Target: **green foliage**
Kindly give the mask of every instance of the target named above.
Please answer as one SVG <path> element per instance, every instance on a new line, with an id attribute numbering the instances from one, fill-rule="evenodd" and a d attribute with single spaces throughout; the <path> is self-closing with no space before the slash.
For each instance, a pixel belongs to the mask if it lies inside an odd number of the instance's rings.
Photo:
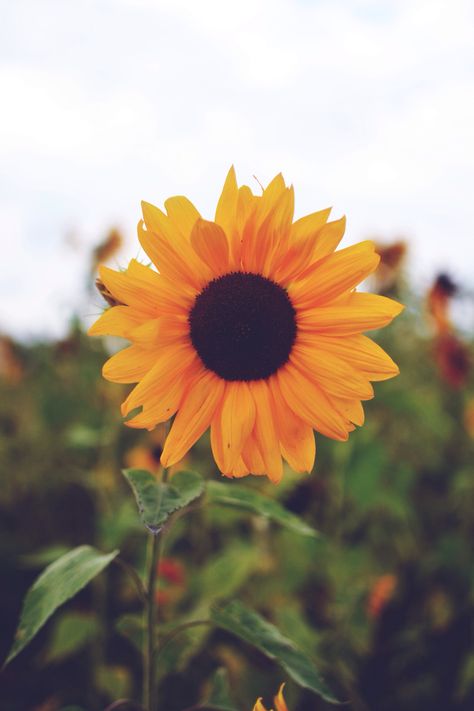
<path id="1" fill-rule="evenodd" d="M 301 686 L 312 691 L 331 703 L 340 703 L 321 677 L 314 666 L 304 653 L 303 653 L 273 625 L 268 622 L 257 613 L 236 600 L 227 604 L 213 607 L 211 611 L 211 618 L 215 624 L 219 626 L 254 646 L 269 658 L 278 662 L 291 678 Z"/>
<path id="2" fill-rule="evenodd" d="M 230 693 L 230 689 L 227 671 L 225 668 L 218 668 L 211 679 L 211 685 L 210 692 L 205 703 L 208 708 L 217 711 L 237 711 L 237 708 L 232 701 Z"/>
<path id="3" fill-rule="evenodd" d="M 167 521 L 170 515 L 176 511 L 185 507 L 200 496 L 204 490 L 204 481 L 196 472 L 184 471 L 178 472 L 173 478 L 172 483 L 160 483 L 149 471 L 134 469 L 128 469 L 123 472 L 133 491 L 136 499 L 141 519 L 145 526 L 153 533 L 157 533 Z"/>
<path id="4" fill-rule="evenodd" d="M 16 657 L 33 638 L 57 608 L 76 594 L 108 565 L 117 556 L 118 550 L 108 554 L 103 554 L 89 546 L 81 546 L 70 551 L 48 566 L 30 589 L 25 598 L 18 628 L 15 636 L 15 640 L 6 661 L 7 664 Z"/>
<path id="5" fill-rule="evenodd" d="M 225 483 L 211 480 L 207 485 L 207 491 L 209 503 L 247 511 L 264 517 L 302 535 L 314 537 L 318 536 L 317 531 L 306 523 L 299 517 L 291 513 L 276 501 L 265 496 L 252 489 L 231 482 Z"/>
<path id="6" fill-rule="evenodd" d="M 474 444 L 465 427 L 465 408 L 474 395 L 472 373 L 464 388 L 454 390 L 439 376 L 421 299 L 404 295 L 401 300 L 412 304 L 403 316 L 375 337 L 400 366 L 401 376 L 375 385 L 376 398 L 364 404 L 366 423 L 341 444 L 317 435 L 318 454 L 314 472 L 307 476 L 286 471 L 278 488 L 259 476 L 235 482 L 220 478 L 212 459 L 207 435 L 200 440 L 180 468 L 201 472 L 207 489 L 165 521 L 165 558 L 182 565 L 183 582 L 161 581 L 158 611 L 160 635 L 166 635 L 174 622 L 182 624 L 209 616 L 209 605 L 239 599 L 260 612 L 309 658 L 352 707 L 394 711 L 401 708 L 464 711 L 473 707 L 474 693 L 470 632 L 474 595 L 472 540 L 474 528 L 474 493 L 472 471 Z M 83 542 L 101 551 L 121 550 L 121 558 L 142 573 L 145 563 L 143 527 L 126 479 L 117 473 L 123 468 L 158 472 L 163 431 L 145 432 L 123 426 L 119 407 L 130 387 L 107 383 L 99 374 L 108 349 L 116 349 L 115 341 L 89 339 L 76 324 L 64 341 L 12 345 L 23 375 L 15 384 L 0 374 L 0 470 L 4 473 L 0 495 L 0 563 L 3 574 L 0 653 L 6 657 L 18 616 L 21 597 L 44 567 Z M 49 706 L 101 711 L 116 698 L 127 666 L 130 698 L 139 698 L 143 620 L 139 598 L 124 569 L 114 564 L 105 576 L 98 576 L 74 604 L 61 611 L 12 664 L 2 685 L 2 711 Z M 160 702 L 167 711 L 180 711 L 206 697 L 204 681 L 217 666 L 227 667 L 239 709 L 251 709 L 258 695 L 270 700 L 281 682 L 292 678 L 283 669 L 220 629 L 207 625 L 185 629 L 159 654 Z M 328 703 L 291 683 L 285 690 L 289 709 L 306 708 L 324 711 Z M 384 598 L 380 593 L 387 578 L 394 580 L 393 591 Z M 77 616 L 77 626 L 68 633 L 68 616 Z M 79 633 L 79 616 L 92 635 Z M 472 354 L 472 337 L 462 334 Z"/>
<path id="7" fill-rule="evenodd" d="M 44 660 L 45 664 L 61 661 L 78 651 L 88 644 L 98 632 L 99 624 L 97 617 L 94 615 L 77 612 L 66 612 L 56 617 L 47 653 Z"/>

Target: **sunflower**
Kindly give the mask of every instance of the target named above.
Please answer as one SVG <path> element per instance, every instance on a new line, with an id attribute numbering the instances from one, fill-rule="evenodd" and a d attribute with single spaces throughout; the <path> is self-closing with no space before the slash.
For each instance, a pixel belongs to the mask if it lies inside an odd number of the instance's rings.
<path id="1" fill-rule="evenodd" d="M 287 705 L 283 696 L 283 689 L 285 685 L 283 683 L 280 687 L 278 694 L 274 697 L 275 711 L 288 711 Z M 259 698 L 255 703 L 253 711 L 266 711 L 266 710 L 262 703 L 261 698 Z"/>
<path id="2" fill-rule="evenodd" d="M 335 252 L 345 230 L 345 218 L 328 222 L 330 208 L 313 213 L 293 222 L 294 193 L 279 173 L 258 197 L 246 186 L 237 187 L 234 169 L 229 170 L 213 221 L 206 221 L 187 198 L 178 195 L 165 201 L 166 213 L 148 203 L 142 203 L 144 219 L 137 224 L 140 243 L 158 271 L 133 259 L 124 273 L 101 267 L 100 279 L 116 305 L 105 311 L 90 330 L 90 334 L 123 336 L 133 344 L 110 358 L 103 367 L 103 377 L 118 383 L 138 383 L 121 405 L 127 426 L 151 429 L 175 416 L 160 459 L 165 468 L 180 460 L 210 426 L 212 453 L 221 472 L 227 476 L 266 475 L 275 483 L 282 477 L 282 457 L 298 472 L 311 471 L 315 457 L 314 430 L 335 440 L 347 440 L 349 432 L 365 421 L 361 401 L 374 397 L 370 381 L 384 380 L 399 373 L 392 359 L 362 332 L 387 325 L 404 307 L 383 296 L 356 292 L 354 287 L 375 270 L 379 261 L 372 242 L 366 241 Z"/>

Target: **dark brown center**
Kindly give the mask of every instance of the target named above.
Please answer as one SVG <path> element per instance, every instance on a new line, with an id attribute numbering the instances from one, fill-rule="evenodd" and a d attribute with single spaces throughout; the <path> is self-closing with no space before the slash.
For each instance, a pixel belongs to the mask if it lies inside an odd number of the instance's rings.
<path id="1" fill-rule="evenodd" d="M 189 316 L 190 332 L 192 343 L 205 366 L 227 381 L 248 381 L 268 378 L 287 362 L 296 337 L 296 313 L 287 293 L 281 286 L 269 279 L 258 274 L 243 272 L 233 272 L 212 280 L 197 297 Z"/>

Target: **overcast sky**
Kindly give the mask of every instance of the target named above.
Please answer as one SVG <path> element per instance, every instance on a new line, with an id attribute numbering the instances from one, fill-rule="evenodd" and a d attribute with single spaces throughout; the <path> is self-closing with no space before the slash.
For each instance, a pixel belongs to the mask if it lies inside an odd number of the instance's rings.
<path id="1" fill-rule="evenodd" d="M 219 0 L 0 0 L 0 237 L 2 249 L 0 291 L 0 329 L 23 337 L 61 334 L 73 307 L 86 317 L 95 308 L 83 303 L 88 248 L 98 242 L 111 225 L 120 225 L 128 237 L 119 262 L 137 255 L 136 227 L 142 198 L 160 205 L 171 194 L 185 194 L 210 218 L 229 165 L 235 164 L 240 181 L 254 185 L 253 174 L 264 184 L 280 170 L 295 187 L 297 215 L 332 205 L 336 216 L 347 214 L 347 244 L 374 234 L 388 241 L 402 234 L 410 238 L 412 270 L 422 288 L 437 270 L 446 269 L 472 289 L 474 285 L 474 13 L 473 0 L 241 0 L 232 3 Z"/>

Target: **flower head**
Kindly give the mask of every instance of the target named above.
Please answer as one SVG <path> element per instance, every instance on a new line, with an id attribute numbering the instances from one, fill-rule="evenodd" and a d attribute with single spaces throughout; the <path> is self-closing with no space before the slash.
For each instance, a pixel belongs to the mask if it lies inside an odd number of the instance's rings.
<path id="1" fill-rule="evenodd" d="M 189 200 L 178 195 L 165 201 L 166 212 L 143 202 L 143 219 L 138 226 L 139 241 L 158 271 L 132 260 L 124 273 L 101 267 L 100 280 L 117 305 L 107 310 L 90 329 L 92 335 L 112 334 L 128 338 L 133 344 L 112 357 L 104 366 L 103 376 L 115 382 L 138 383 L 121 406 L 124 417 L 140 407 L 141 411 L 126 422 L 128 426 L 150 429 L 176 415 L 160 459 L 165 467 L 177 462 L 210 426 L 213 457 L 225 476 L 266 475 L 275 483 L 282 477 L 282 456 L 295 471 L 311 471 L 315 459 L 314 430 L 337 440 L 346 440 L 350 431 L 365 420 L 361 402 L 374 396 L 371 382 L 396 376 L 398 368 L 386 353 L 361 332 L 387 325 L 403 306 L 382 296 L 355 292 L 355 287 L 373 271 L 380 260 L 369 240 L 335 252 L 345 230 L 345 218 L 328 222 L 329 208 L 293 221 L 294 193 L 279 174 L 258 197 L 247 186 L 237 187 L 234 170 L 229 170 L 213 222 L 204 220 Z"/>
<path id="2" fill-rule="evenodd" d="M 285 685 L 283 683 L 280 687 L 278 694 L 274 697 L 275 711 L 288 711 L 286 703 L 283 696 L 283 689 Z M 253 711 L 266 711 L 266 710 L 262 702 L 260 697 L 255 703 Z"/>

